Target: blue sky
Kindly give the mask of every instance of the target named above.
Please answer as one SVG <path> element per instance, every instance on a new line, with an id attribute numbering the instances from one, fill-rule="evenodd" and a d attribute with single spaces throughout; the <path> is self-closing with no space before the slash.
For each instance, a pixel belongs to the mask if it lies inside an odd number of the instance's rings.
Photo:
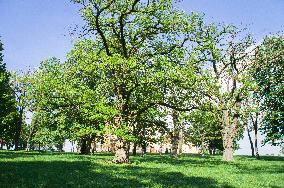
<path id="1" fill-rule="evenodd" d="M 5 46 L 4 58 L 9 70 L 21 70 L 38 66 L 41 61 L 47 58 L 54 56 L 64 60 L 66 54 L 70 49 L 72 45 L 72 38 L 69 34 L 70 28 L 74 28 L 76 24 L 82 24 L 78 11 L 78 6 L 73 4 L 68 0 L 0 0 L 0 33 L 1 39 Z M 256 37 L 259 41 L 265 35 L 271 32 L 276 32 L 283 29 L 284 21 L 284 0 L 194 0 L 184 0 L 179 6 L 188 12 L 192 11 L 196 11 L 205 13 L 206 20 L 210 22 L 214 21 L 219 22 L 230 23 L 238 25 L 248 26 L 250 30 Z"/>

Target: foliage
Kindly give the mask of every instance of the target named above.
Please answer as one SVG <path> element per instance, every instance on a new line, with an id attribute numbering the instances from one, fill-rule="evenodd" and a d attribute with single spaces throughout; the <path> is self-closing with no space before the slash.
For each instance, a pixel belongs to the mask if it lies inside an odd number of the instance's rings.
<path id="1" fill-rule="evenodd" d="M 5 143 L 10 145 L 13 143 L 14 139 L 14 135 L 17 124 L 18 115 L 16 107 L 16 103 L 14 93 L 12 88 L 10 84 L 10 75 L 6 69 L 6 65 L 3 61 L 3 53 L 2 55 L 3 47 L 1 40 L 0 43 L 0 140 L 4 141 Z"/>
<path id="2" fill-rule="evenodd" d="M 28 133 L 26 131 L 25 123 L 26 117 L 26 113 L 30 110 L 27 108 L 31 107 L 32 100 L 31 95 L 32 90 L 30 76 L 31 72 L 21 73 L 12 72 L 11 77 L 11 86 L 16 100 L 16 104 L 18 116 L 16 120 L 15 135 L 15 141 L 14 145 L 16 150 L 20 149 L 25 145 L 27 140 L 25 139 L 27 135 L 22 134 L 24 133 Z"/>
<path id="3" fill-rule="evenodd" d="M 249 96 L 251 85 L 246 79 L 249 71 L 248 67 L 253 57 L 253 51 L 252 47 L 254 43 L 252 36 L 246 33 L 244 29 L 238 29 L 232 26 L 225 26 L 221 27 L 217 27 L 217 29 L 210 33 L 212 39 L 209 44 L 207 53 L 206 53 L 210 60 L 206 62 L 206 71 L 209 77 L 208 86 L 206 87 L 208 103 L 213 105 L 213 109 L 216 109 L 222 113 L 222 118 L 220 119 L 222 127 L 223 146 L 224 148 L 223 157 L 225 161 L 233 160 L 233 149 L 234 144 L 243 132 L 244 128 L 241 119 L 241 115 L 246 108 L 247 104 L 243 101 Z"/>
<path id="4" fill-rule="evenodd" d="M 113 133 L 118 136 L 118 140 L 122 142 L 121 148 L 125 148 L 128 143 L 135 140 L 131 131 L 137 122 L 138 117 L 144 117 L 144 113 L 163 107 L 181 111 L 190 111 L 197 108 L 201 103 L 205 102 L 202 90 L 205 86 L 208 78 L 201 73 L 203 64 L 212 59 L 205 54 L 216 48 L 216 38 L 227 32 L 227 28 L 218 33 L 218 26 L 213 24 L 207 25 L 203 22 L 203 17 L 195 13 L 187 14 L 177 9 L 174 1 L 170 0 L 155 1 L 151 0 L 147 2 L 138 0 L 126 1 L 86 1 L 74 0 L 82 6 L 81 13 L 86 24 L 82 36 L 96 36 L 91 40 L 83 40 L 76 45 L 69 55 L 68 62 L 79 68 L 84 81 L 90 81 L 88 88 L 93 87 L 92 90 L 96 90 L 96 97 L 101 96 L 96 100 L 108 108 L 112 107 L 114 114 L 108 117 L 108 122 Z M 219 51 L 213 51 L 213 56 Z M 212 60 L 217 60 L 215 55 Z M 99 109 L 96 114 L 100 114 Z"/>
<path id="5" fill-rule="evenodd" d="M 186 131 L 188 136 L 185 138 L 187 138 L 187 142 L 194 144 L 194 145 L 200 147 L 205 153 L 205 147 L 208 152 L 212 154 L 218 151 L 223 151 L 222 129 L 222 123 L 220 120 L 222 116 L 221 112 L 215 111 L 216 112 L 208 111 L 203 111 L 197 110 L 189 114 L 189 116 L 185 118 L 188 121 L 189 125 L 188 129 Z"/>
<path id="6" fill-rule="evenodd" d="M 68 60 L 61 64 L 58 59 L 53 58 L 43 62 L 40 68 L 34 75 L 34 110 L 39 111 L 43 110 L 50 115 L 60 114 L 70 121 L 66 125 L 68 131 L 76 134 L 77 138 L 97 135 L 105 131 L 109 131 L 118 137 L 118 141 L 122 142 L 121 148 L 125 148 L 129 142 L 137 142 L 141 137 L 141 131 L 146 130 L 153 135 L 157 130 L 164 131 L 165 118 L 162 111 L 167 108 L 172 108 L 179 111 L 189 111 L 198 107 L 199 103 L 203 103 L 202 91 L 207 79 L 200 74 L 202 63 L 208 59 L 201 59 L 212 39 L 209 32 L 215 32 L 215 25 L 206 26 L 201 15 L 193 13 L 189 15 L 177 9 L 173 1 L 169 0 L 156 1 L 152 0 L 147 2 L 137 0 L 127 1 L 83 1 L 77 0 L 73 2 L 80 4 L 82 17 L 86 23 L 82 34 L 85 38 L 76 42 L 74 47 L 68 55 Z"/>
<path id="7" fill-rule="evenodd" d="M 266 139 L 265 142 L 269 142 L 273 144 L 279 144 L 284 142 L 284 73 L 284 53 L 283 49 L 284 45 L 284 40 L 282 36 L 275 36 L 273 37 L 267 37 L 263 42 L 258 48 L 256 54 L 255 66 L 254 73 L 254 78 L 256 82 L 257 86 L 257 92 L 262 103 L 262 109 L 264 112 L 264 117 L 262 129 L 266 135 Z"/>

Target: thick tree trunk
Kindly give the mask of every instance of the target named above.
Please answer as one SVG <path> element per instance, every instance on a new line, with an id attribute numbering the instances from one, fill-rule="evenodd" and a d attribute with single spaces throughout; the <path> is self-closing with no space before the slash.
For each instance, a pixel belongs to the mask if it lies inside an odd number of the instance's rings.
<path id="1" fill-rule="evenodd" d="M 178 115 L 176 111 L 174 109 L 172 112 L 173 126 L 173 130 L 171 136 L 172 152 L 172 156 L 176 158 L 178 154 L 179 137 L 178 119 Z"/>
<path id="2" fill-rule="evenodd" d="M 233 148 L 231 147 L 226 147 L 228 148 L 224 148 L 223 156 L 223 160 L 226 161 L 232 161 L 233 159 Z"/>
<path id="3" fill-rule="evenodd" d="M 226 161 L 232 161 L 233 159 L 233 145 L 236 128 L 236 119 L 234 119 L 234 123 L 232 125 L 230 119 L 229 112 L 228 110 L 224 110 L 223 113 L 224 120 L 223 125 L 223 130 L 222 134 L 223 138 L 223 145 L 224 149 L 223 154 L 223 160 Z"/>
<path id="4" fill-rule="evenodd" d="M 86 154 L 84 155 L 90 154 L 91 144 L 90 139 L 85 137 L 81 139 L 81 143 L 80 154 Z"/>
<path id="5" fill-rule="evenodd" d="M 125 140 L 121 139 L 117 139 L 119 140 L 116 143 L 116 147 L 115 156 L 113 160 L 114 163 L 129 163 L 129 142 L 128 144 Z"/>
<path id="6" fill-rule="evenodd" d="M 174 135 L 172 137 L 172 144 L 171 142 L 172 146 L 172 156 L 176 158 L 178 153 L 178 136 Z"/>
<path id="7" fill-rule="evenodd" d="M 247 132 L 250 144 L 251 149 L 252 157 L 255 157 L 254 148 L 253 142 L 251 137 L 250 132 L 248 125 L 249 124 L 246 125 L 247 131 Z"/>
<path id="8" fill-rule="evenodd" d="M 178 153 L 179 155 L 182 154 L 183 150 L 182 151 L 183 143 L 184 143 L 183 140 L 183 130 L 182 128 L 179 132 L 178 148 Z"/>

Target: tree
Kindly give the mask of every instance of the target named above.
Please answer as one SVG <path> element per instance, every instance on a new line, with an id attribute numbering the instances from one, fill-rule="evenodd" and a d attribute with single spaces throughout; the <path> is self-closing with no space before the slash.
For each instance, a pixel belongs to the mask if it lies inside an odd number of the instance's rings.
<path id="1" fill-rule="evenodd" d="M 197 72 L 200 68 L 198 57 L 205 51 L 199 47 L 199 43 L 206 43 L 211 36 L 206 35 L 203 31 L 205 25 L 201 16 L 193 13 L 190 16 L 176 9 L 172 0 L 154 0 L 144 1 L 138 0 L 124 1 L 116 1 L 112 0 L 106 1 L 95 0 L 93 1 L 73 0 L 82 6 L 81 13 L 86 24 L 83 31 L 84 36 L 91 35 L 95 36 L 94 42 L 86 40 L 76 45 L 69 57 L 69 62 L 71 62 L 80 68 L 86 80 L 90 80 L 95 83 L 87 88 L 93 87 L 97 94 L 104 97 L 99 99 L 106 108 L 114 107 L 113 116 L 108 117 L 107 123 L 112 131 L 113 134 L 117 136 L 116 143 L 116 153 L 114 161 L 118 163 L 127 163 L 129 160 L 128 148 L 131 141 L 136 140 L 131 131 L 135 123 L 136 117 L 148 112 L 149 110 L 162 106 L 180 111 L 189 111 L 197 107 L 192 101 L 198 76 Z M 172 97 L 171 93 L 175 90 L 182 91 L 177 97 Z M 96 113 L 100 114 L 100 108 Z"/>
<path id="2" fill-rule="evenodd" d="M 265 142 L 274 145 L 280 144 L 284 142 L 284 77 L 284 51 L 283 49 L 284 45 L 284 41 L 283 36 L 275 36 L 271 37 L 266 37 L 261 45 L 257 48 L 254 66 L 253 78 L 255 79 L 257 86 L 257 92 L 262 105 L 261 109 L 264 113 L 263 122 L 261 128 L 261 130 L 265 133 L 266 137 Z"/>
<path id="3" fill-rule="evenodd" d="M 22 130 L 23 132 L 23 127 L 25 123 L 25 114 L 27 110 L 27 107 L 31 105 L 30 104 L 31 100 L 29 95 L 31 91 L 29 78 L 30 78 L 29 72 L 21 74 L 13 73 L 11 76 L 11 85 L 14 92 L 14 95 L 16 99 L 16 103 L 18 115 L 16 126 L 15 135 L 15 150 L 18 150 L 20 145 L 21 136 Z"/>
<path id="4" fill-rule="evenodd" d="M 259 127 L 261 124 L 263 118 L 263 114 L 261 111 L 261 103 L 258 97 L 256 97 L 258 94 L 255 89 L 256 89 L 255 81 L 251 77 L 246 79 L 251 81 L 251 88 L 248 97 L 244 101 L 245 105 L 246 103 L 245 109 L 241 115 L 241 120 L 245 126 L 248 136 L 251 148 L 252 156 L 257 158 L 255 159 L 259 159 L 258 141 L 258 135 Z M 254 65 L 252 62 L 250 69 L 254 71 Z M 254 136 L 254 141 L 252 138 L 251 132 L 253 132 Z"/>
<path id="5" fill-rule="evenodd" d="M 253 51 L 252 47 L 254 42 L 251 36 L 244 33 L 243 30 L 239 30 L 232 26 L 223 26 L 211 31 L 212 41 L 208 43 L 208 51 L 207 55 L 211 57 L 211 60 L 206 63 L 208 68 L 205 73 L 212 77 L 208 83 L 207 92 L 208 97 L 215 107 L 219 109 L 223 113 L 221 121 L 222 123 L 222 134 L 224 151 L 223 154 L 223 160 L 228 161 L 233 160 L 233 148 L 235 140 L 240 136 L 237 136 L 243 132 L 243 124 L 241 124 L 240 117 L 244 108 L 246 105 L 243 101 L 248 95 L 248 89 L 250 85 L 246 80 L 248 72 L 248 68 L 253 56 Z"/>
<path id="6" fill-rule="evenodd" d="M 11 87 L 10 82 L 10 75 L 7 71 L 6 69 L 6 65 L 3 61 L 3 54 L 2 56 L 3 46 L 0 40 L 0 133 L 1 147 L 2 149 L 4 142 L 9 148 L 11 144 L 12 145 L 14 139 L 16 122 L 18 116 L 16 108 L 16 104 L 14 93 Z"/>
<path id="7" fill-rule="evenodd" d="M 201 153 L 203 154 L 207 151 L 211 154 L 216 154 L 217 150 L 219 151 L 223 151 L 222 129 L 222 123 L 220 120 L 222 116 L 222 114 L 218 111 L 217 110 L 213 111 L 206 111 L 196 110 L 185 117 L 185 121 L 188 122 L 189 125 L 186 131 L 186 138 L 187 142 L 191 143 L 201 148 Z"/>

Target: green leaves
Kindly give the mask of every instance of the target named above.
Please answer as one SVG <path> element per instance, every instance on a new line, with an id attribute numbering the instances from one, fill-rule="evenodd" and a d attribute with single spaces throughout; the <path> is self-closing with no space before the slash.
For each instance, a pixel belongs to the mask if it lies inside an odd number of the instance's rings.
<path id="1" fill-rule="evenodd" d="M 13 141 L 14 137 L 14 133 L 16 129 L 16 125 L 18 118 L 18 114 L 16 106 L 16 101 L 14 92 L 10 83 L 10 80 L 11 76 L 6 69 L 6 65 L 3 61 L 3 56 L 2 54 L 3 46 L 0 40 L 0 139 L 6 140 L 5 141 L 10 144 Z"/>
<path id="2" fill-rule="evenodd" d="M 275 36 L 271 37 L 267 37 L 259 47 L 258 47 L 256 55 L 255 66 L 253 70 L 253 75 L 257 85 L 256 87 L 257 89 L 256 91 L 258 95 L 259 99 L 262 103 L 261 110 L 265 112 L 263 124 L 262 129 L 267 136 L 265 142 L 269 142 L 273 144 L 278 144 L 283 143 L 284 135 L 284 96 L 284 78 L 283 74 L 284 70 L 284 41 L 282 36 Z"/>

